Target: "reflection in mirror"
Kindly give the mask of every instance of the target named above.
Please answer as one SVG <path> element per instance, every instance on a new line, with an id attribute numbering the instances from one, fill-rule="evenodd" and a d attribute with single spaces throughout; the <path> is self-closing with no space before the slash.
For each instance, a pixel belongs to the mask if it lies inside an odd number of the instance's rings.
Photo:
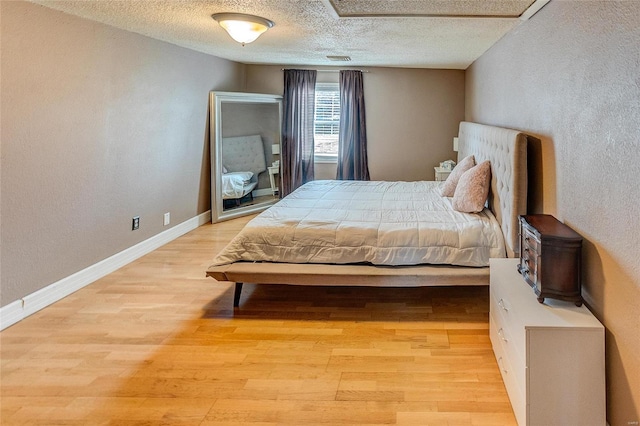
<path id="1" fill-rule="evenodd" d="M 212 195 L 212 221 L 216 222 L 264 210 L 278 200 L 279 162 L 282 102 L 281 96 L 230 92 L 210 92 L 211 125 Z"/>

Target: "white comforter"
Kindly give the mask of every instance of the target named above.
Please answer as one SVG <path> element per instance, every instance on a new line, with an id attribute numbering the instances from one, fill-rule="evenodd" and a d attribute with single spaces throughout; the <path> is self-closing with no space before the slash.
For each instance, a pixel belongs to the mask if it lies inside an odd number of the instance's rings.
<path id="1" fill-rule="evenodd" d="M 474 214 L 455 212 L 451 206 L 451 199 L 439 195 L 440 182 L 385 182 L 337 181 L 314 181 L 304 185 L 252 220 L 245 227 L 214 260 L 214 266 L 241 261 L 262 261 L 296 263 L 326 263 L 341 264 L 367 262 L 377 265 L 445 264 L 467 266 L 487 266 L 491 257 L 505 257 L 505 246 L 498 222 L 489 210 Z"/>
<path id="2" fill-rule="evenodd" d="M 250 172 L 234 172 L 224 173 L 222 176 L 222 199 L 234 199 L 243 197 L 245 194 L 245 187 L 250 181 L 254 172 Z"/>

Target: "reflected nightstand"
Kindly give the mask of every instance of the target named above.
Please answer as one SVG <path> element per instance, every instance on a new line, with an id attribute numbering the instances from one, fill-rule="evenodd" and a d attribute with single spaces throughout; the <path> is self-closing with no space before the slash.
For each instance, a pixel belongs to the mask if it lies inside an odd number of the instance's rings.
<path id="1" fill-rule="evenodd" d="M 268 167 L 270 182 L 272 193 L 275 196 L 278 192 L 279 188 L 276 184 L 276 177 L 279 173 L 279 166 L 270 166 L 272 167 Z"/>
<path id="2" fill-rule="evenodd" d="M 439 167 L 434 167 L 435 173 L 435 181 L 445 181 L 449 175 L 452 171 L 452 170 L 447 169 Z"/>

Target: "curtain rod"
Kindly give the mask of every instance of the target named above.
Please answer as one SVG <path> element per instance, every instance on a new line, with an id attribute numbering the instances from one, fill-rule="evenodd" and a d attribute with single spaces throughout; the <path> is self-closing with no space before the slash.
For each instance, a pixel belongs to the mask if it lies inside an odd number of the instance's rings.
<path id="1" fill-rule="evenodd" d="M 342 70 L 316 70 L 314 71 L 321 72 L 338 72 Z M 359 69 L 347 69 L 350 70 L 355 71 L 359 71 L 363 73 L 368 73 L 371 71 Z M 282 68 L 281 71 L 287 70 L 288 69 Z M 296 68 L 291 68 L 294 69 L 298 69 Z"/>

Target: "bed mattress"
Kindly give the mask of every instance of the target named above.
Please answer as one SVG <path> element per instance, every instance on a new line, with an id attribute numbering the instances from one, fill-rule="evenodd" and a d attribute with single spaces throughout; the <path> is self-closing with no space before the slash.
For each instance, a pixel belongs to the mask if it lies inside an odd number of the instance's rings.
<path id="1" fill-rule="evenodd" d="M 214 260 L 213 267 L 242 261 L 339 264 L 366 263 L 377 265 L 398 265 L 441 264 L 478 267 L 488 266 L 490 258 L 505 257 L 505 245 L 500 226 L 489 209 L 476 214 L 460 213 L 451 208 L 451 199 L 440 195 L 441 182 L 422 181 L 418 182 L 346 181 L 331 180 L 309 182 L 251 220 Z"/>
<path id="2" fill-rule="evenodd" d="M 231 172 L 222 174 L 222 199 L 234 199 L 241 198 L 248 193 L 248 187 L 251 183 L 251 179 L 255 173 L 252 172 Z M 256 186 L 255 184 L 251 189 Z"/>

